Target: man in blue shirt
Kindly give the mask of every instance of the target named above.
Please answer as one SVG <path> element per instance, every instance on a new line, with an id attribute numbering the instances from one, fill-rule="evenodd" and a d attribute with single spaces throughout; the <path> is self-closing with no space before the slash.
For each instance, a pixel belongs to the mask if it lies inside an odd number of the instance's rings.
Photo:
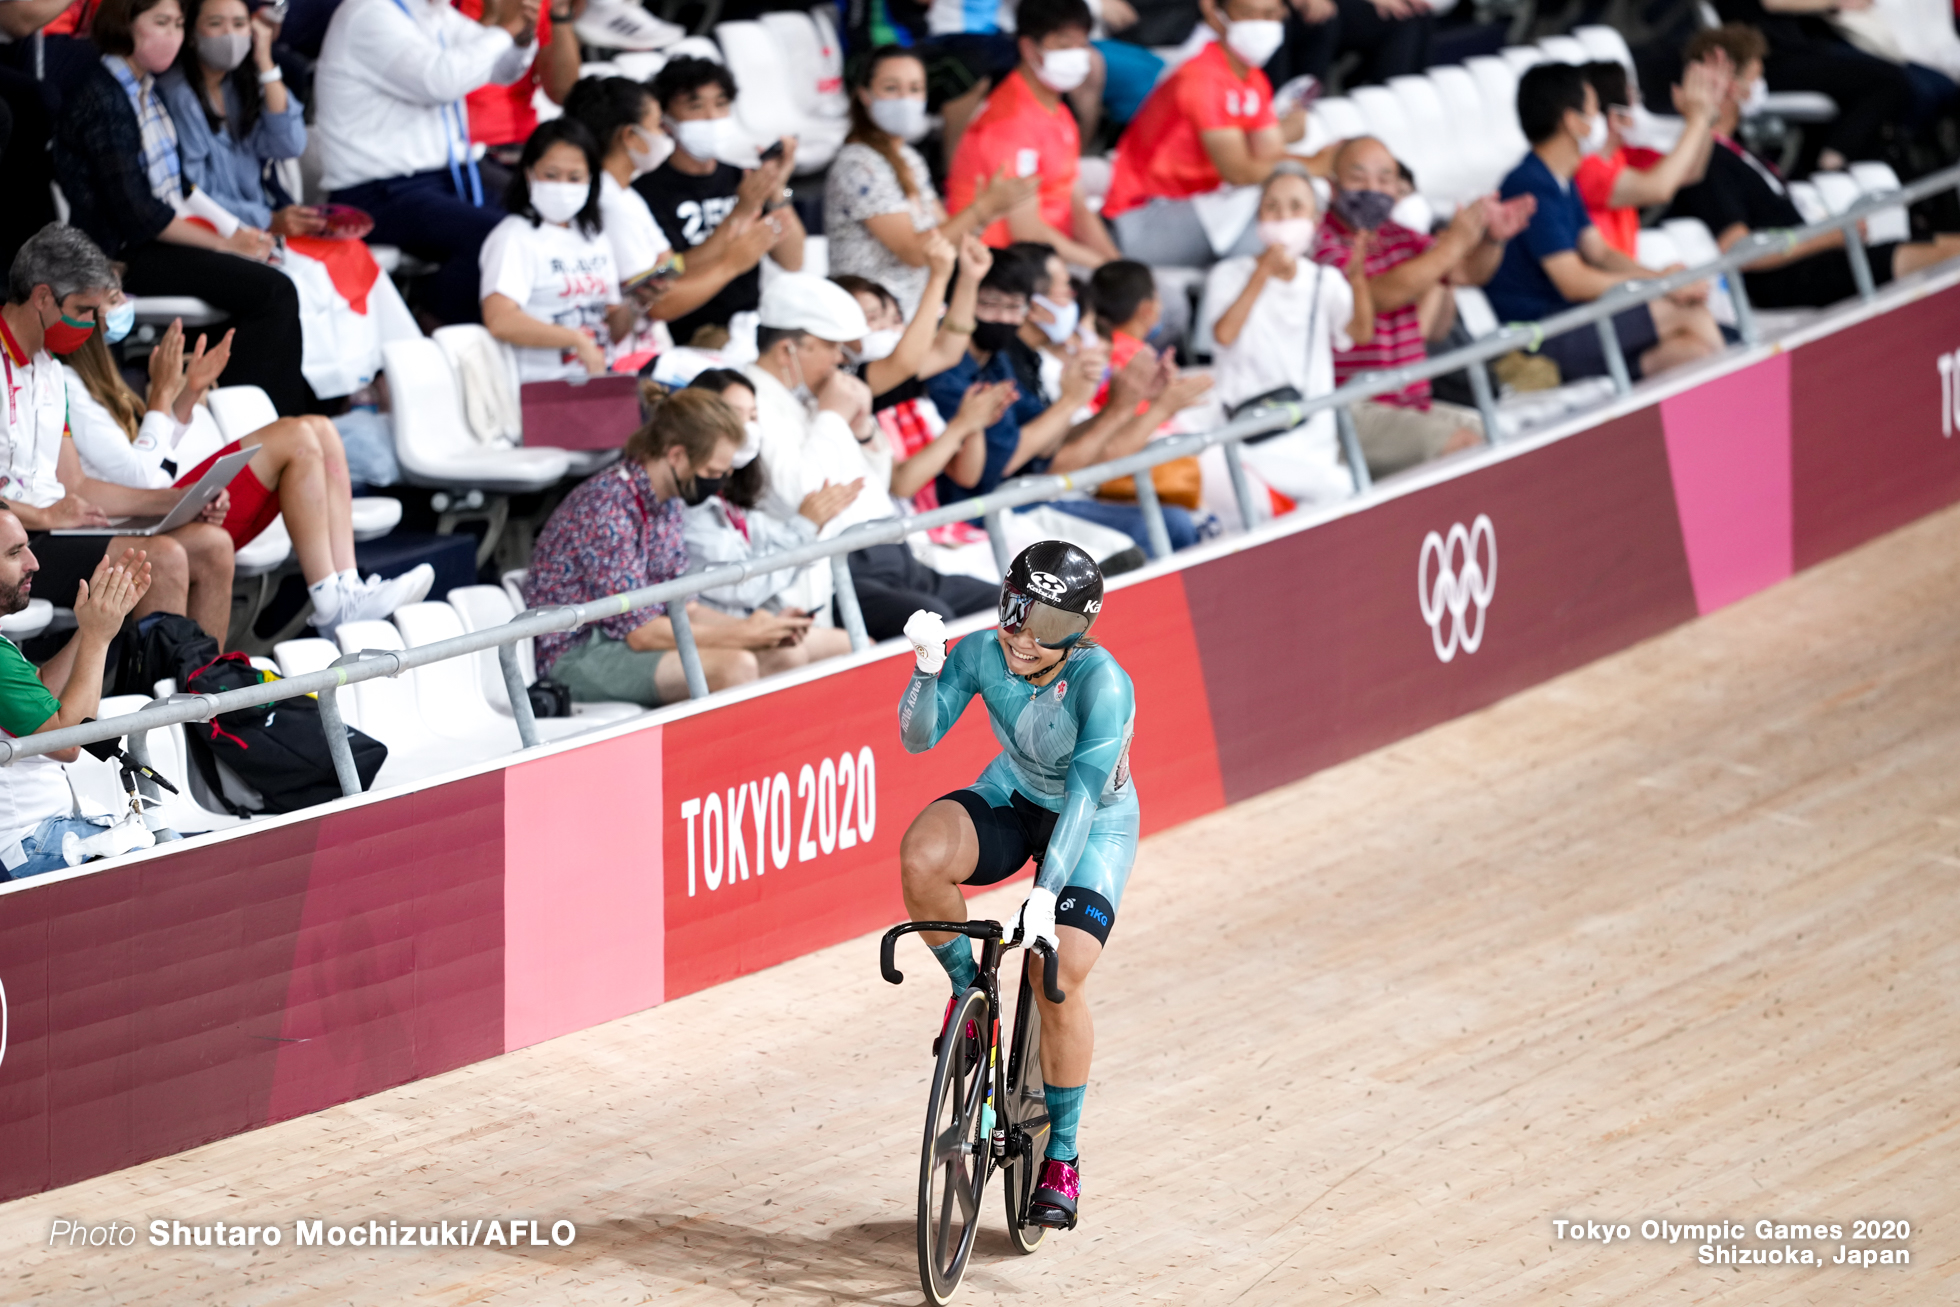
<path id="1" fill-rule="evenodd" d="M 1537 321 L 1594 299 L 1631 280 L 1653 279 L 1681 266 L 1653 271 L 1609 246 L 1593 225 L 1573 180 L 1582 159 L 1604 147 L 1607 135 L 1596 94 L 1579 66 L 1547 63 L 1526 71 L 1516 92 L 1520 123 L 1533 148 L 1501 184 L 1500 195 L 1507 200 L 1529 192 L 1538 204 L 1526 230 L 1508 243 L 1498 271 L 1485 290 L 1498 316 L 1508 322 Z M 1637 379 L 1711 355 L 1723 348 L 1723 338 L 1707 307 L 1707 285 L 1699 283 L 1658 300 L 1623 311 L 1613 319 L 1630 376 Z M 1546 341 L 1540 351 L 1557 363 L 1564 381 L 1609 374 L 1597 328 L 1589 325 Z"/>

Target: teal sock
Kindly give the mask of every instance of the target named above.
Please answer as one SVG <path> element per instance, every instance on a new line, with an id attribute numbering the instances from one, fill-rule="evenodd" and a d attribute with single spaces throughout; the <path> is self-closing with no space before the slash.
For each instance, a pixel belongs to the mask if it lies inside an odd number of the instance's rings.
<path id="1" fill-rule="evenodd" d="M 1078 1157 L 1075 1139 L 1087 1085 L 1065 1088 L 1060 1088 L 1044 1083 L 1044 1095 L 1050 1122 L 1050 1138 L 1044 1155 L 1051 1159 L 1072 1162 Z"/>
<path id="2" fill-rule="evenodd" d="M 962 993 L 974 984 L 977 978 L 977 967 L 974 961 L 970 944 L 967 938 L 960 936 L 940 945 L 929 945 L 932 952 L 950 977 L 954 993 Z"/>

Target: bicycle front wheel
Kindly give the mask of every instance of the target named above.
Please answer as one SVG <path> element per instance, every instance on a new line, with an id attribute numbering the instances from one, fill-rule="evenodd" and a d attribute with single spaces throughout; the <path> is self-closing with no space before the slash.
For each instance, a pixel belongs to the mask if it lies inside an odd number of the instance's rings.
<path id="1" fill-rule="evenodd" d="M 921 1281 L 928 1302 L 937 1307 L 949 1302 L 960 1286 L 974 1243 L 991 1150 L 983 1122 L 991 1069 L 986 1047 L 993 1031 L 986 994 L 978 987 L 968 989 L 954 1005 L 936 1062 L 923 1141 L 919 1185 L 917 1238 Z M 970 1022 L 978 1038 L 965 1035 Z"/>

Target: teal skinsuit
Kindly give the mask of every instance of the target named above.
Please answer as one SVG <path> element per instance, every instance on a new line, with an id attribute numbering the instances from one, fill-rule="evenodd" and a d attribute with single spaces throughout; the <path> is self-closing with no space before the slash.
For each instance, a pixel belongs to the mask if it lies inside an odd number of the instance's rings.
<path id="1" fill-rule="evenodd" d="M 1072 646 L 1056 679 L 1039 688 L 1009 670 L 995 630 L 963 638 L 952 650 L 938 676 L 915 670 L 899 705 L 901 736 L 906 751 L 919 754 L 935 746 L 959 719 L 973 695 L 981 696 L 1002 751 L 969 788 L 994 809 L 1011 809 L 1014 791 L 1058 817 L 1037 870 L 1036 885 L 1060 895 L 1067 886 L 1091 889 L 1108 902 L 1113 917 L 1131 869 L 1139 836 L 1139 806 L 1126 759 L 1136 719 L 1134 691 L 1129 677 L 1104 648 Z"/>

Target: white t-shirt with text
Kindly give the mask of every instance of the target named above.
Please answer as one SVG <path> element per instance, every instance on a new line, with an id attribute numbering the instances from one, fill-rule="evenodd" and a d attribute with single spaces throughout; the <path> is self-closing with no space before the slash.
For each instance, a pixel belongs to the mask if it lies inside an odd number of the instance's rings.
<path id="1" fill-rule="evenodd" d="M 606 307 L 620 302 L 621 290 L 611 247 L 604 233 L 588 238 L 575 227 L 544 223 L 534 227 L 529 219 L 514 215 L 505 218 L 488 236 L 480 253 L 480 297 L 501 293 L 538 321 L 583 331 L 603 346 L 607 340 Z M 520 383 L 578 378 L 587 374 L 573 352 L 552 348 L 515 347 Z"/>

